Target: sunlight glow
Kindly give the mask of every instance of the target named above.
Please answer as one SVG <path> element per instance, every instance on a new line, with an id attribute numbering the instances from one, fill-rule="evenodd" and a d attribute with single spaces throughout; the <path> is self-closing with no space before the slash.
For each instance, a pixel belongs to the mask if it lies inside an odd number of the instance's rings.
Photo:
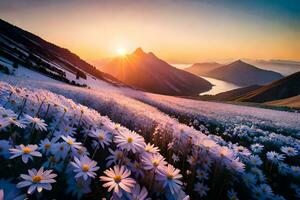
<path id="1" fill-rule="evenodd" d="M 116 51 L 119 56 L 125 56 L 127 52 L 128 51 L 124 48 L 118 48 Z"/>

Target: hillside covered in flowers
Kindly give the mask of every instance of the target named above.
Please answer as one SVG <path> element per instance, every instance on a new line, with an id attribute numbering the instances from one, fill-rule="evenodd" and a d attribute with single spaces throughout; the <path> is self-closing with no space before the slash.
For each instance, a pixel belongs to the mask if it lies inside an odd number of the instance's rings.
<path id="1" fill-rule="evenodd" d="M 296 199 L 300 197 L 299 179 L 300 175 L 299 159 L 300 141 L 300 114 L 296 113 L 208 102 L 204 102 L 147 93 L 126 88 L 120 88 L 102 83 L 90 89 L 76 87 L 53 81 L 37 81 L 3 76 L 0 86 L 1 102 L 0 140 L 1 178 L 0 183 L 5 199 L 22 199 L 26 197 L 36 199 L 59 199 L 61 195 L 79 199 L 193 199 Z"/>

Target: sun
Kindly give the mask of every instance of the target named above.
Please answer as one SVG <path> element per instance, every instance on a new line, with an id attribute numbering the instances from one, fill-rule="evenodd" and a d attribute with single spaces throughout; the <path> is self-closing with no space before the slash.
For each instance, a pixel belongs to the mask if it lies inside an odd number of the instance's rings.
<path id="1" fill-rule="evenodd" d="M 119 56 L 125 56 L 127 52 L 128 51 L 124 48 L 117 48 L 116 51 Z"/>

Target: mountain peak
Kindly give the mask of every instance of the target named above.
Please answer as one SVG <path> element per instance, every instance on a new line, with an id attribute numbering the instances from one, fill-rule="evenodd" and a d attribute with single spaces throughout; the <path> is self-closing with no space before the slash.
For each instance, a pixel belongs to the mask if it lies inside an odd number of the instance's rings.
<path id="1" fill-rule="evenodd" d="M 133 54 L 138 55 L 142 55 L 146 54 L 141 47 L 138 47 L 133 53 Z"/>
<path id="2" fill-rule="evenodd" d="M 237 60 L 232 63 L 239 64 L 248 64 L 244 62 L 240 59 Z"/>

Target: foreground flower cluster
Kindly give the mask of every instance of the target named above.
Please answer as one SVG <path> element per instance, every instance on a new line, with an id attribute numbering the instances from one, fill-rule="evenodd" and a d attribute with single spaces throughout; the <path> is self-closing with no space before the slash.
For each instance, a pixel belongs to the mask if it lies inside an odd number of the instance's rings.
<path id="1" fill-rule="evenodd" d="M 102 116 L 96 111 L 75 103 L 71 100 L 44 90 L 32 90 L 21 88 L 16 88 L 1 82 L 0 89 L 0 158 L 1 162 L 0 171 L 0 185 L 1 195 L 6 199 L 24 199 L 26 196 L 30 198 L 56 198 L 62 194 L 72 196 L 79 199 L 83 197 L 95 199 L 105 198 L 120 199 L 137 199 L 141 200 L 150 198 L 157 199 L 190 199 L 183 190 L 184 189 L 181 172 L 172 165 L 159 153 L 160 149 L 149 143 L 147 144 L 142 136 L 119 125 Z"/>
<path id="2" fill-rule="evenodd" d="M 78 188 L 85 193 L 98 197 L 110 191 L 114 199 L 118 199 L 121 191 L 123 199 L 142 199 L 150 197 L 154 199 L 188 199 L 187 194 L 192 199 L 298 199 L 300 194 L 299 183 L 299 135 L 297 131 L 297 114 L 288 125 L 284 120 L 275 124 L 276 117 L 269 121 L 263 118 L 233 116 L 215 113 L 212 115 L 218 115 L 218 120 L 210 116 L 208 108 L 205 114 L 197 110 L 193 105 L 187 104 L 191 109 L 179 109 L 182 105 L 178 100 L 174 101 L 169 97 L 165 99 L 151 99 L 147 96 L 140 95 L 141 101 L 146 102 L 160 109 L 175 118 L 170 117 L 151 106 L 111 91 L 100 90 L 96 91 L 60 85 L 51 85 L 46 87 L 108 115 L 113 120 L 139 133 L 135 135 L 118 133 L 131 133 L 128 129 L 113 123 L 107 123 L 107 118 L 101 117 L 103 121 L 101 126 L 94 129 L 85 125 L 86 110 L 82 118 L 79 111 L 71 118 L 80 124 L 80 128 L 75 124 L 71 124 L 62 131 L 58 130 L 61 124 L 57 125 L 42 115 L 38 119 L 45 119 L 47 131 L 54 136 L 40 142 L 46 146 L 37 151 L 43 154 L 59 159 L 68 154 L 67 149 L 75 149 L 78 145 L 87 148 L 86 157 L 76 156 L 68 164 L 72 169 L 71 177 L 79 176 L 75 180 L 70 178 L 65 181 L 73 187 L 68 187 L 68 192 L 75 195 Z M 62 101 L 63 97 L 54 95 L 55 105 L 62 105 L 70 109 L 69 102 Z M 45 147 L 50 143 L 64 143 L 53 147 L 62 154 L 55 154 L 51 149 Z M 140 153 L 142 134 L 146 143 L 151 142 L 152 144 L 143 144 L 144 153 Z M 45 91 L 35 91 L 36 95 L 43 99 L 43 93 L 52 94 Z M 55 180 L 61 178 L 55 168 L 52 172 L 58 175 Z M 295 131 L 289 131 L 289 125 L 293 124 Z M 3 101 L 4 108 L 13 108 Z M 8 86 L 4 84 L 6 93 L 9 97 Z M 87 121 L 90 125 L 94 126 L 95 121 Z M 54 186 L 61 183 L 57 182 L 53 186 L 52 192 L 56 190 Z M 32 154 L 34 160 L 41 158 Z M 18 109 L 22 109 L 22 103 L 18 104 Z M 43 104 L 44 109 L 47 113 L 47 106 Z M 3 146 L 11 145 L 4 141 Z M 25 143 L 25 147 L 34 143 Z M 292 117 L 287 114 L 287 121 Z M 133 179 L 136 183 L 132 189 Z M 24 121 L 28 119 L 24 113 Z M 50 131 L 57 126 L 56 131 Z M 126 194 L 129 187 L 131 192 Z M 13 156 L 7 153 L 6 157 Z M 106 130 L 100 132 L 96 129 Z M 35 117 L 34 113 L 29 115 Z"/>

